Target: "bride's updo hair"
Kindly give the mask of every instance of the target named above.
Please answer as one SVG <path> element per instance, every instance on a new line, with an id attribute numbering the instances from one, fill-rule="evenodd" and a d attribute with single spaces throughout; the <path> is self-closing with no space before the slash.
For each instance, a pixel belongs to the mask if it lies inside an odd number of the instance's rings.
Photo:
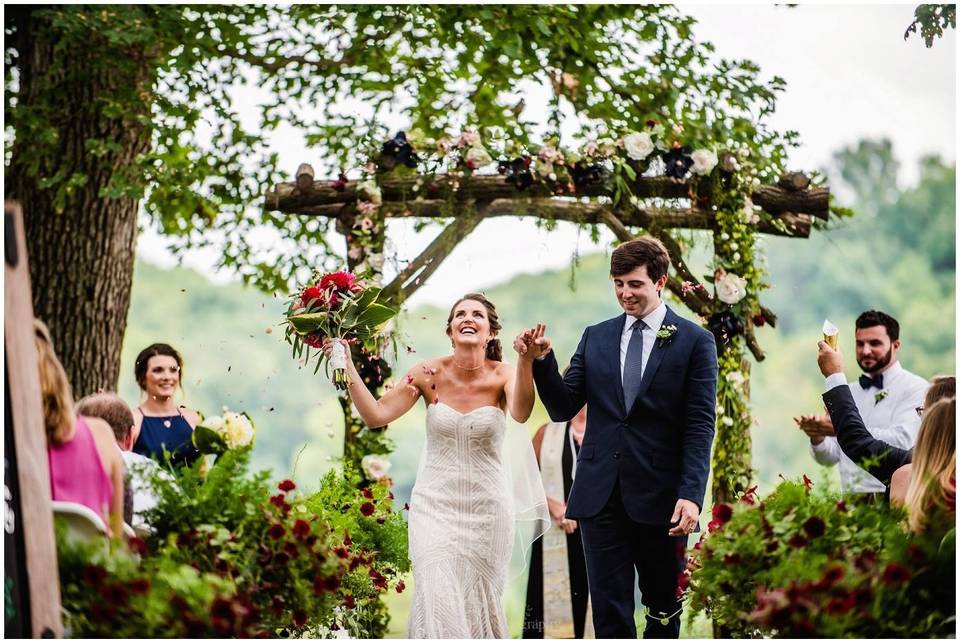
<path id="1" fill-rule="evenodd" d="M 467 300 L 471 300 L 481 303 L 486 309 L 491 332 L 493 334 L 498 334 L 502 327 L 500 323 L 494 304 L 481 293 L 468 293 L 455 302 L 452 306 L 448 315 L 446 330 L 447 334 L 451 336 L 451 326 L 455 311 L 458 305 Z M 502 361 L 502 348 L 499 338 L 493 337 L 488 341 L 485 356 L 488 359 L 496 361 Z"/>

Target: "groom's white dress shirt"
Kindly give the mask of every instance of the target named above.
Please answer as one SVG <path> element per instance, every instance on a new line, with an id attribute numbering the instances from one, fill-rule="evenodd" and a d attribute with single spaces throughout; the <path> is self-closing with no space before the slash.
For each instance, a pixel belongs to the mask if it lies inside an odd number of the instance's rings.
<path id="1" fill-rule="evenodd" d="M 848 385 L 861 417 L 868 431 L 876 438 L 896 447 L 910 449 L 915 445 L 920 423 L 916 408 L 922 406 L 928 386 L 927 380 L 904 369 L 899 362 L 895 362 L 883 374 L 883 390 L 889 393 L 879 401 L 875 399 L 880 390 L 875 387 L 863 389 L 857 380 L 848 384 L 843 372 L 828 376 L 825 381 L 826 391 L 844 384 Z M 842 492 L 866 493 L 885 492 L 885 485 L 858 466 L 842 452 L 836 437 L 826 437 L 819 445 L 811 445 L 812 456 L 820 465 L 829 466 L 839 463 Z"/>
<path id="2" fill-rule="evenodd" d="M 642 318 L 647 327 L 642 329 L 643 347 L 641 365 L 641 379 L 645 369 L 656 340 L 656 334 L 660 329 L 666 314 L 666 304 L 661 300 L 659 306 Z M 627 315 L 620 343 L 620 360 L 621 380 L 623 377 L 624 367 L 627 351 L 632 333 L 632 328 L 637 320 L 636 316 Z"/>

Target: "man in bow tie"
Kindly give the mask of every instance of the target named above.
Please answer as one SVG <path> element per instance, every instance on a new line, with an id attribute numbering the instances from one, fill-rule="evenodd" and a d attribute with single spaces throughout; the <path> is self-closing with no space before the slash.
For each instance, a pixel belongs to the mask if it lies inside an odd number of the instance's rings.
<path id="1" fill-rule="evenodd" d="M 920 410 L 928 385 L 926 380 L 904 369 L 896 358 L 901 345 L 897 320 L 882 311 L 870 310 L 861 314 L 856 321 L 856 360 L 863 373 L 859 379 L 849 384 L 852 396 L 868 430 L 876 438 L 903 449 L 911 449 L 915 444 L 920 422 Z M 820 465 L 831 466 L 839 463 L 841 488 L 844 493 L 883 494 L 885 486 L 843 454 L 836 438 L 830 416 L 826 414 L 821 416 L 807 415 L 794 418 L 799 427 L 810 438 L 812 456 Z"/>

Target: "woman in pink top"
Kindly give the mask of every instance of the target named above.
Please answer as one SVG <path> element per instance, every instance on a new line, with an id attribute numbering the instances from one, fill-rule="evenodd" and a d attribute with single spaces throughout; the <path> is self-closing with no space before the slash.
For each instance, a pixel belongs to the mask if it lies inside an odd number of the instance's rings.
<path id="1" fill-rule="evenodd" d="M 114 536 L 122 536 L 123 492 L 123 463 L 111 429 L 102 419 L 75 417 L 71 389 L 64 370 L 56 356 L 47 328 L 41 321 L 35 319 L 34 324 L 41 392 L 48 449 L 48 459 L 52 500 L 83 504 L 101 516 Z"/>

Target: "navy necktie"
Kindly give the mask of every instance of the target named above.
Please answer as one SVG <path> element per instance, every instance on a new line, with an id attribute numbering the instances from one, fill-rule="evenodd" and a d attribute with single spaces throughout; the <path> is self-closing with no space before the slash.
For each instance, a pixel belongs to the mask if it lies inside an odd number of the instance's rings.
<path id="1" fill-rule="evenodd" d="M 643 340 L 643 330 L 647 325 L 639 319 L 631 326 L 632 334 L 629 341 L 624 363 L 623 380 L 624 399 L 627 410 L 630 410 L 639 392 L 642 374 Z"/>
<path id="2" fill-rule="evenodd" d="M 859 383 L 862 389 L 866 390 L 871 387 L 875 387 L 879 389 L 883 389 L 883 374 L 877 374 L 873 377 L 862 375 L 859 378 Z"/>

